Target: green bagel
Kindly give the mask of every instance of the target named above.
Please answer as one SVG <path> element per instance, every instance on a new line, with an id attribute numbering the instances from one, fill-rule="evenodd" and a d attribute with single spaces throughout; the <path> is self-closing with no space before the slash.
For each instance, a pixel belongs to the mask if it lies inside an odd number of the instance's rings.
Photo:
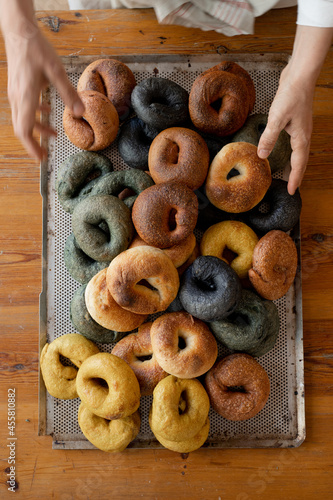
<path id="1" fill-rule="evenodd" d="M 242 128 L 233 135 L 232 142 L 248 142 L 258 147 L 258 145 L 260 138 L 267 124 L 268 118 L 267 114 L 255 114 L 248 117 Z M 290 135 L 284 130 L 282 130 L 279 135 L 274 147 L 268 158 L 272 174 L 284 168 L 288 161 L 290 160 L 291 154 Z"/>
<path id="2" fill-rule="evenodd" d="M 261 299 L 253 292 L 249 290 L 243 290 L 241 299 L 233 313 L 226 318 L 222 320 L 210 322 L 209 325 L 217 340 L 228 348 L 231 352 L 241 352 L 249 354 L 256 357 L 262 356 L 273 348 L 278 337 L 280 322 L 277 308 L 273 302 Z"/>
<path id="3" fill-rule="evenodd" d="M 93 341 L 103 343 L 113 343 L 118 341 L 125 336 L 128 332 L 118 332 L 111 330 L 109 330 L 98 324 L 90 315 L 86 307 L 85 296 L 86 284 L 84 284 L 75 291 L 70 304 L 70 319 L 75 329 L 86 338 Z"/>
<path id="4" fill-rule="evenodd" d="M 104 176 L 99 179 L 94 186 L 91 192 L 92 195 L 99 194 L 105 194 L 117 196 L 125 189 L 128 188 L 132 190 L 135 194 L 127 197 L 122 201 L 130 208 L 131 208 L 135 200 L 140 193 L 147 188 L 155 184 L 150 175 L 149 175 L 143 171 L 131 169 L 132 170 L 114 171 Z"/>
<path id="5" fill-rule="evenodd" d="M 82 250 L 77 243 L 73 233 L 71 233 L 65 242 L 64 251 L 64 262 L 67 270 L 73 279 L 82 284 L 88 283 L 92 277 L 100 271 L 108 266 L 109 262 L 99 262 L 92 259 L 86 254 Z"/>
<path id="6" fill-rule="evenodd" d="M 92 259 L 101 262 L 111 262 L 113 258 L 123 251 L 126 250 L 133 236 L 133 226 L 129 209 L 119 198 L 109 195 L 90 195 L 79 202 L 76 206 L 72 215 L 72 227 L 74 235 L 80 248 Z M 107 232 L 101 226 L 102 223 L 107 223 Z"/>
<path id="7" fill-rule="evenodd" d="M 57 176 L 56 187 L 59 201 L 63 209 L 67 212 L 72 213 L 76 205 L 85 197 L 90 194 L 96 182 L 106 175 L 113 171 L 113 166 L 111 161 L 106 157 L 100 154 L 86 151 L 83 151 L 72 155 L 65 160 L 59 167 Z"/>

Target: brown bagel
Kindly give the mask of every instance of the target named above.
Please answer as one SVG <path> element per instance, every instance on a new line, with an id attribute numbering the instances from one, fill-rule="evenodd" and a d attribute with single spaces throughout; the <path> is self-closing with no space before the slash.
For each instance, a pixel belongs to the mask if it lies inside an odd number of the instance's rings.
<path id="1" fill-rule="evenodd" d="M 210 202 L 218 208 L 225 211 L 233 213 L 238 213 L 248 211 L 259 203 L 265 195 L 271 183 L 271 173 L 269 163 L 267 159 L 260 159 L 257 154 L 257 149 L 254 145 L 244 142 L 230 143 L 223 147 L 215 157 L 210 167 L 206 181 L 206 194 Z M 234 171 L 235 175 L 230 175 Z"/>
<path id="2" fill-rule="evenodd" d="M 132 211 L 132 219 L 136 230 L 140 237 L 150 245 L 160 248 L 166 248 L 178 244 L 192 233 L 196 224 L 198 213 L 198 200 L 194 192 L 183 183 L 174 182 L 155 184 L 144 190 L 137 198 L 134 203 Z"/>
<path id="3" fill-rule="evenodd" d="M 97 91 L 107 96 L 116 109 L 120 119 L 124 119 L 128 114 L 130 106 L 132 91 L 136 84 L 135 78 L 129 67 L 120 61 L 113 59 L 98 59 L 87 66 L 80 77 L 77 87 L 78 92 L 89 90 Z"/>
<path id="4" fill-rule="evenodd" d="M 255 416 L 265 405 L 269 396 L 270 390 L 270 383 L 267 373 L 253 357 L 247 354 L 237 353 L 228 356 L 218 361 L 208 373 L 205 378 L 205 387 L 209 396 L 211 405 L 215 411 L 228 420 L 237 421 L 247 420 Z"/>
<path id="5" fill-rule="evenodd" d="M 168 375 L 160 366 L 157 361 L 152 349 L 150 333 L 152 322 L 148 322 L 140 326 L 137 332 L 128 335 L 117 343 L 113 349 L 112 353 L 127 362 L 134 372 L 140 384 L 141 396 L 152 394 L 157 383 Z"/>
<path id="6" fill-rule="evenodd" d="M 85 107 L 85 111 L 82 118 L 75 117 L 72 110 L 66 105 L 63 116 L 63 124 L 64 130 L 69 140 L 76 146 L 82 149 L 90 151 L 98 151 L 104 149 L 114 141 L 117 135 L 119 127 L 119 119 L 118 114 L 114 106 L 108 98 L 99 92 L 93 91 L 81 91 L 79 95 Z"/>
<path id="7" fill-rule="evenodd" d="M 202 137 L 195 131 L 181 127 L 173 127 L 164 130 L 157 135 L 150 146 L 148 160 L 149 171 L 155 183 L 168 182 L 173 181 L 184 182 L 189 188 L 194 190 L 199 188 L 203 183 L 206 177 L 209 165 L 209 151 L 206 143 Z"/>
<path id="8" fill-rule="evenodd" d="M 205 373 L 212 367 L 216 360 L 218 352 L 217 347 L 217 343 L 212 333 L 206 324 L 200 320 L 183 311 L 179 312 L 167 313 L 159 317 L 153 322 L 151 330 L 151 340 L 153 352 L 160 366 L 168 373 L 180 378 L 186 379 L 198 377 Z"/>
<path id="9" fill-rule="evenodd" d="M 272 230 L 262 237 L 254 248 L 252 268 L 249 271 L 249 277 L 253 286 L 262 297 L 271 300 L 275 300 L 286 294 L 294 280 L 296 275 L 298 258 L 295 244 L 290 236 L 285 232 L 278 230 Z"/>
<path id="10" fill-rule="evenodd" d="M 169 257 L 160 249 L 148 246 L 139 246 L 127 250 L 119 254 L 110 264 L 107 270 L 106 279 L 107 286 L 111 294 L 117 303 L 125 309 L 140 314 L 150 314 L 165 310 L 175 298 L 178 292 L 179 284 L 179 275 L 174 265 Z"/>
<path id="11" fill-rule="evenodd" d="M 192 121 L 197 128 L 202 131 L 220 136 L 224 136 L 232 134 L 242 127 L 249 113 L 253 108 L 255 100 L 255 89 L 250 75 L 236 63 L 229 62 L 225 61 L 213 67 L 199 75 L 194 82 L 189 97 L 189 110 Z M 218 103 L 218 109 L 216 109 L 216 103 Z"/>

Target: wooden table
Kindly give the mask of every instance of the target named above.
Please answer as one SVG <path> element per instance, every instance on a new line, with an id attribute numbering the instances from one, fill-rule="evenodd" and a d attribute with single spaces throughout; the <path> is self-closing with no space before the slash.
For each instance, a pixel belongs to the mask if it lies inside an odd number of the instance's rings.
<path id="1" fill-rule="evenodd" d="M 333 434 L 333 337 L 332 333 L 333 271 L 333 216 L 332 205 L 333 185 L 333 64 L 332 51 L 328 56 L 316 88 L 314 107 L 314 130 L 309 163 L 301 191 L 303 200 L 302 223 L 302 252 L 306 414 L 307 438 L 298 449 L 253 449 L 199 450 L 184 456 L 167 450 L 129 450 L 113 456 L 97 450 L 51 450 L 52 437 L 38 437 L 38 349 L 39 295 L 41 288 L 42 202 L 39 190 L 40 166 L 30 159 L 13 134 L 6 92 L 6 68 L 4 46 L 0 41 L 0 164 L 0 211 L 1 215 L 0 248 L 0 317 L 1 457 L 1 498 L 10 498 L 7 490 L 9 446 L 6 421 L 8 388 L 16 388 L 16 494 L 25 500 L 38 498 L 81 499 L 156 498 L 207 499 L 289 499 L 332 498 Z M 151 10 L 134 10 L 63 12 L 37 12 L 39 24 L 60 55 L 111 55 L 153 53 L 246 53 L 291 52 L 295 28 L 296 10 L 292 8 L 269 13 L 256 20 L 256 35 L 227 38 L 214 32 L 158 25 Z"/>

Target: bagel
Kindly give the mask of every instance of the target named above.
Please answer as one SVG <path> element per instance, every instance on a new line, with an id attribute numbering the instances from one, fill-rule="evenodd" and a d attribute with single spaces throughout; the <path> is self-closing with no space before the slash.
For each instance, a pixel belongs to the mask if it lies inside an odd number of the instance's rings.
<path id="1" fill-rule="evenodd" d="M 208 437 L 210 428 L 210 422 L 208 417 L 206 422 L 196 435 L 188 439 L 183 440 L 179 441 L 174 441 L 166 439 L 161 436 L 155 432 L 155 436 L 160 443 L 166 448 L 173 451 L 180 453 L 189 453 L 198 449 L 204 444 Z"/>
<path id="2" fill-rule="evenodd" d="M 97 91 L 107 96 L 114 106 L 119 116 L 120 120 L 124 120 L 128 116 L 131 102 L 131 94 L 136 84 L 135 78 L 129 67 L 122 62 L 115 59 L 98 59 L 87 66 L 81 75 L 78 82 L 77 89 L 78 92 L 87 91 Z"/>
<path id="3" fill-rule="evenodd" d="M 258 238 L 252 229 L 241 221 L 222 221 L 206 230 L 201 240 L 200 249 L 202 255 L 211 255 L 220 258 L 230 265 L 238 275 L 240 279 L 247 277 L 248 271 L 252 265 L 252 259 L 254 248 L 258 242 Z M 224 257 L 224 253 L 228 248 L 234 255 L 229 260 Z"/>
<path id="4" fill-rule="evenodd" d="M 105 268 L 95 275 L 89 282 L 86 287 L 85 294 L 85 302 L 87 310 L 90 315 L 96 323 L 109 330 L 114 330 L 118 332 L 128 332 L 140 326 L 145 320 L 147 316 L 146 314 L 138 314 L 122 308 L 114 299 L 110 293 L 108 288 L 106 279 L 107 269 Z"/>
<path id="5" fill-rule="evenodd" d="M 141 396 L 151 395 L 157 383 L 168 375 L 161 367 L 158 362 L 152 348 L 151 338 L 150 334 L 152 322 L 148 322 L 140 326 L 137 332 L 128 335 L 117 343 L 113 348 L 112 353 L 127 362 L 134 372 L 140 385 Z"/>
<path id="6" fill-rule="evenodd" d="M 47 391 L 54 397 L 62 399 L 73 399 L 78 397 L 76 386 L 76 380 L 78 369 L 82 364 L 85 359 L 99 352 L 98 348 L 94 343 L 77 333 L 65 334 L 57 338 L 50 343 L 46 343 L 41 352 L 40 357 L 40 368 Z M 65 366 L 61 361 L 60 356 L 67 357 L 74 366 Z"/>
<path id="7" fill-rule="evenodd" d="M 243 142 L 237 143 L 230 143 L 223 147 L 214 159 L 209 169 L 206 181 L 206 194 L 210 202 L 218 208 L 227 212 L 236 213 L 245 212 L 251 209 L 261 201 L 266 193 L 271 183 L 271 174 L 268 160 L 259 158 L 257 154 L 257 149 L 254 145 Z"/>
<path id="8" fill-rule="evenodd" d="M 210 402 L 213 409 L 219 414 L 228 420 L 235 421 L 242 421 L 252 418 L 259 413 L 265 405 L 268 399 L 270 392 L 270 384 L 268 376 L 266 372 L 262 367 L 252 356 L 242 353 L 236 353 L 225 357 L 218 361 L 206 375 L 205 380 L 205 387 L 209 396 Z"/>
<path id="9" fill-rule="evenodd" d="M 126 448 L 131 441 L 133 441 L 139 432 L 141 421 L 139 410 L 126 417 L 113 420 L 108 420 L 102 417 L 96 415 L 81 402 L 78 412 L 78 422 L 81 430 L 85 437 L 96 447 L 103 451 L 112 453 L 121 452 Z"/>
<path id="10" fill-rule="evenodd" d="M 160 248 L 166 248 L 178 244 L 193 232 L 196 224 L 198 213 L 198 201 L 194 192 L 183 183 L 173 182 L 155 184 L 148 188 L 139 195 L 134 203 L 132 211 L 132 220 L 135 228 L 140 237 L 150 245 Z"/>
<path id="11" fill-rule="evenodd" d="M 157 248 L 148 246 L 138 246 L 127 250 L 118 255 L 110 264 L 107 270 L 106 277 L 107 286 L 111 294 L 117 303 L 123 308 L 138 314 L 150 314 L 165 310 L 174 299 L 177 294 L 179 286 L 179 277 L 176 269 L 170 258 L 161 250 Z"/>
<path id="12" fill-rule="evenodd" d="M 216 341 L 208 326 L 202 321 L 183 311 L 183 312 L 166 313 L 155 320 L 152 325 L 151 330 L 151 339 L 152 349 L 158 363 L 166 372 L 179 378 L 185 379 L 198 377 L 204 374 L 212 367 L 216 360 L 218 354 Z"/>
<path id="13" fill-rule="evenodd" d="M 140 400 L 140 387 L 133 371 L 124 360 L 107 352 L 101 352 L 88 358 L 82 364 L 78 372 L 76 382 L 77 392 L 83 404 L 92 412 L 96 415 L 109 420 L 123 418 L 133 414 L 139 408 Z"/>
<path id="14" fill-rule="evenodd" d="M 271 300 L 277 300 L 286 294 L 293 282 L 296 275 L 298 258 L 296 246 L 292 239 L 287 233 L 278 230 L 274 230 L 269 232 L 260 239 L 254 250 L 252 267 L 249 271 L 249 278 L 256 291 L 264 298 Z"/>
<path id="15" fill-rule="evenodd" d="M 119 127 L 119 118 L 116 109 L 108 98 L 99 92 L 91 91 L 81 91 L 79 96 L 85 107 L 85 111 L 82 118 L 75 117 L 73 111 L 66 105 L 63 116 L 63 125 L 65 133 L 68 138 L 73 144 L 81 149 L 92 151 L 97 151 L 102 150 L 109 146 L 116 138 Z"/>
<path id="16" fill-rule="evenodd" d="M 181 127 L 172 127 L 161 132 L 155 137 L 150 146 L 148 159 L 149 171 L 155 183 L 168 182 L 176 181 L 185 183 L 189 188 L 194 190 L 199 188 L 203 184 L 207 174 L 209 165 L 209 150 L 203 138 L 196 131 Z"/>

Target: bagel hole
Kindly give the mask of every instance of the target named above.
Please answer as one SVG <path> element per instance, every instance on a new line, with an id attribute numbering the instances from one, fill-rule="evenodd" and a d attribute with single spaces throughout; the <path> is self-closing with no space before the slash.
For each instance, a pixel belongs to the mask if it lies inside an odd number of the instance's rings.
<path id="1" fill-rule="evenodd" d="M 169 213 L 168 226 L 170 231 L 172 231 L 176 229 L 177 225 L 176 218 L 177 210 L 173 208 L 172 208 Z"/>
<path id="2" fill-rule="evenodd" d="M 231 250 L 227 247 L 225 247 L 222 253 L 222 258 L 226 260 L 229 264 L 230 263 L 239 255 Z"/>
<path id="3" fill-rule="evenodd" d="M 152 359 L 153 355 L 154 354 L 148 354 L 144 355 L 136 355 L 137 360 L 141 362 L 150 361 Z"/>
<path id="4" fill-rule="evenodd" d="M 265 214 L 269 213 L 270 209 L 270 205 L 269 203 L 265 201 L 266 202 L 261 202 L 258 207 L 259 214 L 260 213 Z"/>
<path id="5" fill-rule="evenodd" d="M 77 369 L 77 366 L 68 358 L 60 354 L 59 356 L 59 360 L 62 365 L 65 366 L 70 366 L 76 369 Z"/>
<path id="6" fill-rule="evenodd" d="M 210 105 L 216 112 L 219 112 L 222 106 L 223 99 L 221 98 L 216 99 L 218 100 L 213 101 Z"/>
<path id="7" fill-rule="evenodd" d="M 168 156 L 169 162 L 173 164 L 177 164 L 178 162 L 179 156 L 179 152 L 180 150 L 178 145 L 174 142 L 172 142 L 168 149 Z"/>
<path id="8" fill-rule="evenodd" d="M 241 393 L 247 393 L 246 388 L 245 390 L 244 386 L 227 386 L 227 390 L 228 392 Z"/>
<path id="9" fill-rule="evenodd" d="M 162 95 L 159 94 L 154 96 L 154 102 L 153 102 L 148 106 L 150 107 L 154 107 L 156 104 L 159 105 L 169 106 L 169 101 Z"/>
<path id="10" fill-rule="evenodd" d="M 92 384 L 95 386 L 98 386 L 107 392 L 109 391 L 109 387 L 105 379 L 99 377 L 95 377 L 90 379 Z"/>
<path id="11" fill-rule="evenodd" d="M 203 291 L 214 291 L 216 290 L 216 286 L 213 280 L 206 279 L 205 281 L 200 279 L 194 278 L 194 280 L 198 288 Z"/>
<path id="12" fill-rule="evenodd" d="M 136 194 L 134 190 L 130 188 L 123 188 L 117 193 L 117 197 L 122 201 L 131 196 L 133 196 Z"/>
<path id="13" fill-rule="evenodd" d="M 150 282 L 144 279 L 140 280 L 137 284 L 137 285 L 143 286 L 149 289 L 154 291 L 158 291 Z"/>
<path id="14" fill-rule="evenodd" d="M 178 336 L 178 349 L 181 350 L 185 349 L 187 346 L 186 340 L 182 336 Z"/>
<path id="15" fill-rule="evenodd" d="M 231 313 L 227 318 L 227 321 L 229 321 L 238 326 L 248 326 L 251 324 L 248 316 L 244 314 L 239 314 L 241 313 L 233 312 L 235 313 Z"/>
<path id="16" fill-rule="evenodd" d="M 181 393 L 178 405 L 178 409 L 179 415 L 180 415 L 184 414 L 187 408 L 187 393 L 186 391 L 182 391 L 182 393 Z"/>
<path id="17" fill-rule="evenodd" d="M 232 168 L 227 175 L 227 180 L 229 180 L 234 177 L 239 176 L 240 174 L 239 170 L 235 169 L 237 168 Z"/>
<path id="18" fill-rule="evenodd" d="M 87 175 L 84 182 L 83 187 L 90 183 L 92 181 L 96 179 L 101 176 L 101 170 L 99 169 L 95 169 Z M 83 186 L 80 186 L 80 190 L 82 187 Z"/>

